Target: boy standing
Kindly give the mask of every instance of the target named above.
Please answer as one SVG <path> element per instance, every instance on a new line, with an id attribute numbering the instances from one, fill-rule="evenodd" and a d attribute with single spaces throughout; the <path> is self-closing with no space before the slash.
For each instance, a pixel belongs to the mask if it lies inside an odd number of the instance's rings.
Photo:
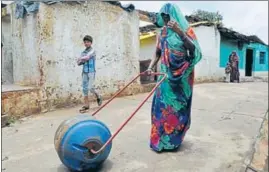
<path id="1" fill-rule="evenodd" d="M 94 50 L 92 47 L 92 42 L 93 40 L 91 36 L 87 35 L 82 39 L 86 48 L 81 54 L 80 58 L 77 60 L 78 66 L 83 65 L 82 74 L 82 88 L 84 99 L 84 105 L 80 110 L 81 113 L 83 113 L 89 110 L 89 99 L 88 95 L 89 89 L 91 93 L 93 93 L 96 97 L 98 106 L 101 106 L 102 102 L 102 98 L 101 97 L 95 90 L 93 86 L 95 78 L 95 74 L 96 72 L 95 67 L 96 55 Z"/>

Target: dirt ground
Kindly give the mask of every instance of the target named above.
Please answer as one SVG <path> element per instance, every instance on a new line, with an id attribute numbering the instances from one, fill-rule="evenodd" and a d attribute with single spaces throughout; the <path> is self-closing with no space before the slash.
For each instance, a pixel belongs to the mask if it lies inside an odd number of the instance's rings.
<path id="1" fill-rule="evenodd" d="M 100 170 L 102 172 L 228 172 L 240 172 L 245 170 L 245 165 L 252 155 L 252 149 L 255 142 L 266 112 L 268 108 L 268 83 L 261 82 L 255 83 L 228 84 L 224 83 L 203 84 L 195 85 L 194 92 L 192 112 L 192 122 L 191 127 L 187 134 L 180 150 L 175 153 L 165 153 L 157 154 L 149 149 L 150 118 L 151 100 L 147 102 L 113 142 L 113 147 L 109 157 Z M 54 148 L 54 135 L 57 128 L 62 121 L 78 114 L 78 108 L 65 109 L 38 115 L 16 123 L 10 127 L 3 128 L 2 133 L 2 172 L 67 172 L 68 170 L 61 163 Z M 120 124 L 136 107 L 146 94 L 135 95 L 135 96 L 119 98 L 114 101 L 106 108 L 97 115 L 97 118 L 106 123 L 112 132 L 115 131 Z"/>

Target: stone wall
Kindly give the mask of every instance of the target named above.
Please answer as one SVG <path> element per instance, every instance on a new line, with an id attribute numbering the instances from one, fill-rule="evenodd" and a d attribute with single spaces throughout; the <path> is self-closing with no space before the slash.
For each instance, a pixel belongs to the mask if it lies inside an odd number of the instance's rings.
<path id="1" fill-rule="evenodd" d="M 14 37 L 14 42 L 17 42 L 13 49 L 14 67 L 14 78 L 15 84 L 30 86 L 37 86 L 41 88 L 40 101 L 42 109 L 52 109 L 56 106 L 59 107 L 74 103 L 80 102 L 82 97 L 81 86 L 81 67 L 77 66 L 76 59 L 84 48 L 82 40 L 85 35 L 90 34 L 93 38 L 93 45 L 97 53 L 97 61 L 96 68 L 97 72 L 96 79 L 96 87 L 99 92 L 104 95 L 111 95 L 135 76 L 139 71 L 139 22 L 137 12 L 126 12 L 119 7 L 103 2 L 91 1 L 85 4 L 56 3 L 52 5 L 40 4 L 40 8 L 37 14 L 31 14 L 22 19 L 17 19 L 13 16 L 12 32 Z"/>
<path id="2" fill-rule="evenodd" d="M 39 89 L 27 88 L 19 88 L 21 89 L 16 89 L 8 91 L 2 92 L 2 96 L 1 98 L 2 100 L 1 105 L 2 109 L 1 112 L 2 116 L 7 115 L 11 117 L 18 118 L 23 117 L 41 112 L 41 108 L 39 102 L 40 95 L 40 91 Z"/>
<path id="3" fill-rule="evenodd" d="M 202 59 L 195 67 L 195 79 L 199 82 L 218 81 L 223 78 L 224 74 L 224 69 L 223 69 L 219 67 L 220 61 L 220 35 L 218 29 L 213 26 L 200 26 L 198 27 L 194 27 L 194 30 L 198 40 L 202 53 Z"/>
<path id="4" fill-rule="evenodd" d="M 6 15 L 1 18 L 2 29 L 1 32 L 1 41 L 3 44 L 1 59 L 2 63 L 2 84 L 11 84 L 14 82 L 13 77 L 13 66 L 12 51 L 11 28 L 11 20 L 10 15 L 6 13 Z M 8 10 L 6 9 L 5 9 L 6 11 Z"/>

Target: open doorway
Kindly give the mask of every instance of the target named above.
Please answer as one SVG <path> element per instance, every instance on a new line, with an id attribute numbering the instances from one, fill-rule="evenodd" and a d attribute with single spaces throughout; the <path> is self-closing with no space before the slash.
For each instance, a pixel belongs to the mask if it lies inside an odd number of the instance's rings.
<path id="1" fill-rule="evenodd" d="M 247 49 L 246 52 L 246 56 L 245 71 L 245 76 L 252 76 L 253 62 L 253 50 L 251 49 Z"/>

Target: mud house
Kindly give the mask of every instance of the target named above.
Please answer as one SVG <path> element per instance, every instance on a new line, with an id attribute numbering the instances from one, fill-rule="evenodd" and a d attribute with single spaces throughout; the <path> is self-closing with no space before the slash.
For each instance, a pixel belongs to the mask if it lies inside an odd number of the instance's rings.
<path id="1" fill-rule="evenodd" d="M 10 15 L 7 15 L 8 11 L 7 12 L 6 4 L 2 4 L 2 12 L 1 16 L 2 16 L 1 20 L 2 24 L 1 31 L 1 43 L 3 43 L 2 54 L 1 61 L 2 59 L 2 84 L 11 84 L 14 82 L 13 77 L 13 61 L 12 57 L 11 38 L 11 30 L 10 32 L 11 24 L 11 20 Z"/>
<path id="2" fill-rule="evenodd" d="M 23 116 L 52 110 L 56 108 L 75 105 L 81 102 L 81 67 L 76 66 L 76 58 L 84 48 L 82 41 L 83 35 L 90 34 L 94 39 L 93 43 L 97 53 L 97 66 L 96 88 L 104 97 L 109 97 L 139 73 L 146 70 L 154 53 L 156 44 L 156 34 L 160 31 L 141 10 L 134 11 L 133 6 L 123 7 L 119 2 L 100 2 L 96 1 L 84 2 L 69 2 L 49 1 L 47 2 L 32 2 L 32 7 L 21 8 L 17 9 L 14 3 L 7 6 L 2 11 L 2 40 L 4 44 L 2 60 L 2 105 L 2 114 L 7 114 L 13 116 Z M 227 29 L 216 24 L 198 20 L 189 16 L 186 17 L 194 28 L 203 53 L 203 59 L 196 67 L 196 81 L 220 81 L 224 75 L 224 65 L 231 50 L 238 50 L 241 58 L 252 55 L 253 63 L 248 63 L 244 60 L 240 60 L 240 70 L 252 68 L 251 76 L 267 75 L 268 67 L 268 47 L 255 36 L 249 37 Z M 142 77 L 140 81 L 136 82 L 123 94 L 128 95 L 150 90 L 156 81 L 156 77 Z"/>
<path id="3" fill-rule="evenodd" d="M 219 55 L 219 46 L 220 36 L 217 30 L 214 26 L 205 26 L 200 23 L 192 23 L 193 26 L 201 47 L 203 55 L 203 59 L 196 67 L 196 80 L 202 80 L 202 81 L 221 78 L 223 75 L 223 69 L 219 68 Z M 142 70 L 146 69 L 151 60 L 155 50 L 156 42 L 156 36 L 159 32 L 159 29 L 153 26 L 151 22 L 149 24 L 140 28 L 140 34 L 141 32 L 140 41 L 140 65 Z M 152 77 L 150 80 L 152 81 Z M 142 81 L 146 83 L 146 81 Z M 205 68 L 203 67 L 208 66 Z"/>
<path id="4" fill-rule="evenodd" d="M 202 60 L 196 67 L 196 81 L 217 80 L 223 77 L 223 69 L 219 68 L 219 54 L 219 47 L 220 35 L 217 29 L 214 25 L 209 25 L 205 23 L 201 22 L 192 22 L 191 24 L 194 28 L 202 50 L 203 56 Z M 140 24 L 141 22 L 140 29 L 140 67 L 141 71 L 146 70 L 150 62 L 155 50 L 156 44 L 156 35 L 161 30 L 155 26 L 147 20 L 148 21 L 142 21 L 145 20 L 140 14 Z M 156 81 L 156 78 L 148 77 L 144 77 L 141 82 L 146 83 Z M 208 66 L 205 69 L 204 66 Z"/>
<path id="5" fill-rule="evenodd" d="M 140 52 L 139 56 L 140 72 L 144 72 L 148 67 L 154 54 L 156 46 L 156 35 L 158 32 L 159 31 L 152 23 L 145 21 L 140 20 L 139 28 L 140 32 L 139 41 L 140 39 Z M 146 76 L 142 76 L 141 78 L 141 82 L 142 84 L 155 82 L 157 79 L 156 77 Z"/>
<path id="6" fill-rule="evenodd" d="M 202 81 L 215 80 L 220 80 L 223 76 L 223 69 L 219 68 L 220 61 L 219 57 L 220 53 L 220 34 L 218 30 L 214 24 L 209 24 L 206 22 L 200 21 L 196 19 L 187 16 L 187 20 L 189 21 L 195 32 L 200 44 L 203 55 L 202 61 L 196 66 L 195 71 L 196 82 Z M 145 36 L 140 37 L 140 48 L 141 48 L 140 52 L 143 50 L 143 52 L 152 53 L 147 59 L 140 54 L 140 59 L 142 60 L 141 55 L 144 61 L 148 60 L 147 61 L 147 65 L 150 61 L 151 56 L 152 57 L 154 50 L 148 51 L 142 49 L 146 46 L 142 43 L 147 41 L 147 47 L 156 47 L 156 34 L 159 33 L 159 28 L 153 25 L 149 17 L 149 13 L 145 11 L 139 10 L 140 21 L 145 21 L 149 24 L 140 28 L 140 33 Z"/>
<path id="7" fill-rule="evenodd" d="M 91 1 L 87 2 L 79 2 L 39 3 L 35 6 L 26 10 L 27 14 L 21 14 L 16 11 L 16 6 L 14 3 L 7 6 L 7 12 L 2 15 L 2 24 L 3 28 L 2 33 L 4 40 L 3 54 L 4 62 L 3 68 L 5 85 L 3 85 L 2 94 L 2 114 L 8 114 L 17 116 L 31 114 L 79 103 L 81 100 L 81 67 L 76 66 L 76 58 L 84 48 L 82 41 L 84 35 L 89 34 L 93 36 L 93 44 L 97 52 L 97 71 L 96 86 L 99 92 L 106 97 L 110 96 L 114 93 L 126 83 L 139 73 L 139 19 L 136 11 L 106 2 Z M 137 81 L 126 94 L 141 90 Z"/>
<path id="8" fill-rule="evenodd" d="M 255 35 L 251 36 L 247 36 L 234 31 L 223 27 L 219 27 L 218 29 L 221 35 L 220 54 L 220 67 L 223 68 L 225 67 L 229 57 L 232 51 L 236 51 L 239 56 L 240 60 L 239 66 L 240 72 L 241 77 L 258 77 L 267 76 L 268 78 L 268 45 L 267 45 Z"/>
<path id="9" fill-rule="evenodd" d="M 186 16 L 186 18 L 189 22 L 192 27 L 193 27 L 202 50 L 203 58 L 200 63 L 196 66 L 195 71 L 195 80 L 204 82 L 207 81 L 219 81 L 223 80 L 224 70 L 229 56 L 232 51 L 237 51 L 240 57 L 240 71 L 242 80 L 247 78 L 245 77 L 258 77 L 262 76 L 268 77 L 268 46 L 264 43 L 256 36 L 247 36 L 227 28 L 226 28 L 219 24 L 215 23 L 211 23 L 206 21 L 202 21 L 196 17 L 190 16 Z M 145 36 L 140 37 L 140 46 L 142 53 L 153 53 L 154 50 L 144 50 L 145 48 L 144 42 L 148 42 L 146 47 L 150 48 L 156 46 L 156 34 L 159 32 L 157 27 L 153 25 L 150 19 L 150 12 L 143 11 L 139 10 L 140 20 L 149 23 L 145 26 L 140 26 L 140 33 Z M 140 54 L 140 58 L 143 63 L 149 63 L 151 57 L 146 59 L 143 54 Z"/>

